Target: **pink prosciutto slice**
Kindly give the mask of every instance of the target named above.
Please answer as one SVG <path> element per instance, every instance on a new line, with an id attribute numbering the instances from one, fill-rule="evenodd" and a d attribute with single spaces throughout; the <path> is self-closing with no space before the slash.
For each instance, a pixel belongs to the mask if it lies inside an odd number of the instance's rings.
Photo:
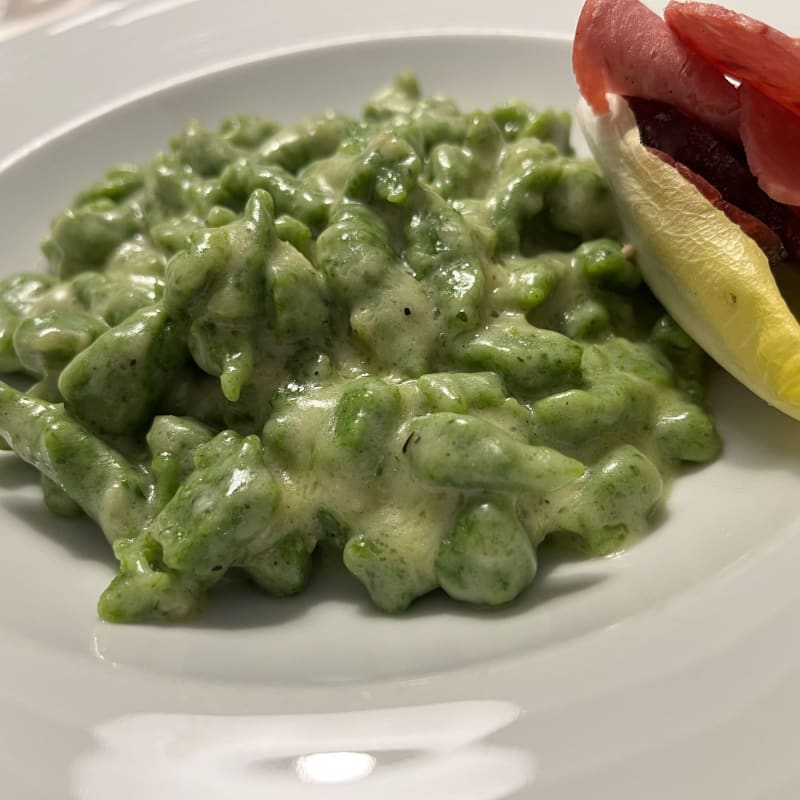
<path id="1" fill-rule="evenodd" d="M 679 41 L 660 17 L 637 0 L 588 0 L 583 7 L 576 30 L 573 51 L 573 68 L 582 94 L 598 115 L 608 111 L 606 92 L 643 97 L 675 105 L 686 113 L 698 117 L 728 139 L 738 141 L 739 102 L 736 90 L 719 72 Z"/>
<path id="2" fill-rule="evenodd" d="M 666 22 L 675 35 L 690 48 L 704 57 L 722 73 L 750 84 L 775 101 L 800 114 L 800 39 L 792 38 L 762 22 L 714 4 L 691 2 L 681 3 L 672 1 L 667 6 L 664 13 Z"/>
<path id="3" fill-rule="evenodd" d="M 740 133 L 748 164 L 762 189 L 774 200 L 787 205 L 800 206 L 800 117 L 744 81 L 739 88 L 741 104 L 741 116 Z"/>

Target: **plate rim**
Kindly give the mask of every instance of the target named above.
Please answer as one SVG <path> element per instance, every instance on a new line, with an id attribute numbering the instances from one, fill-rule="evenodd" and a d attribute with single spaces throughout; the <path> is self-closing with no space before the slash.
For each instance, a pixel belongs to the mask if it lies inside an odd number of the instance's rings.
<path id="1" fill-rule="evenodd" d="M 35 142 L 35 146 L 17 149 L 0 162 L 0 171 L 4 171 L 52 140 L 119 108 L 146 97 L 225 71 L 245 67 L 260 61 L 299 55 L 325 48 L 333 49 L 384 40 L 460 38 L 466 35 L 487 38 L 510 35 L 516 38 L 537 40 L 541 36 L 531 32 L 498 33 L 484 30 L 477 32 L 420 32 L 410 35 L 391 33 L 378 36 L 366 35 L 335 39 L 326 44 L 316 42 L 279 49 L 269 49 L 255 56 L 249 55 L 215 67 L 208 66 L 145 86 L 106 106 L 95 107 L 82 116 L 76 117 L 50 130 Z M 697 589 L 706 596 L 706 614 L 720 621 L 733 609 L 742 609 L 741 604 L 753 585 L 769 588 L 771 579 L 757 563 L 750 563 L 745 570 L 742 564 L 733 565 L 714 580 L 712 586 Z M 611 631 L 596 631 L 585 636 L 593 642 L 579 645 L 572 641 L 561 643 L 555 649 L 593 655 L 611 671 L 619 652 L 645 651 L 636 647 L 643 619 L 636 625 L 629 625 L 636 617 L 628 619 Z M 774 630 L 775 619 L 782 616 L 787 609 L 800 609 L 800 591 L 783 582 L 772 597 L 770 617 L 765 620 L 763 615 L 742 613 L 742 619 L 747 619 L 750 630 L 764 633 L 767 626 L 773 634 L 780 634 Z M 800 538 L 796 534 L 797 519 L 793 527 L 790 521 L 785 532 L 754 560 L 764 567 L 766 561 L 783 567 L 783 572 L 788 573 L 789 562 L 800 556 Z M 700 661 L 719 660 L 719 649 L 724 646 L 725 632 L 722 628 L 705 641 L 705 647 L 685 653 L 672 661 L 670 669 L 685 668 Z M 688 640 L 680 632 L 681 622 L 692 616 L 688 599 L 682 597 L 680 602 L 674 603 L 658 612 L 669 627 L 671 639 L 677 648 Z M 540 653 L 507 657 L 502 664 L 494 664 L 479 671 L 496 676 L 523 675 L 533 666 L 532 660 L 540 660 Z M 414 683 L 388 679 L 358 689 L 371 693 L 371 699 L 360 698 L 356 688 L 343 694 L 349 702 L 369 703 L 388 698 L 399 684 Z M 438 691 L 452 674 L 448 672 L 442 675 L 433 675 L 423 679 L 426 683 L 419 695 L 430 694 L 431 689 Z M 620 686 L 619 681 L 607 680 L 604 687 L 597 687 L 593 697 L 599 692 L 607 698 L 611 695 L 624 696 L 625 685 Z M 212 682 L 189 679 L 195 689 L 217 685 Z M 412 687 L 402 686 L 401 695 L 415 696 Z M 540 663 L 535 670 L 540 675 L 552 667 Z M 121 671 L 136 681 L 127 667 Z M 175 681 L 166 681 L 165 686 L 175 688 Z M 474 673 L 474 668 L 466 667 L 463 672 Z M 570 37 L 551 37 L 562 41 Z M 655 676 L 651 673 L 646 677 L 652 680 Z M 554 655 L 543 660 L 553 661 Z M 97 676 L 97 669 L 90 672 Z"/>

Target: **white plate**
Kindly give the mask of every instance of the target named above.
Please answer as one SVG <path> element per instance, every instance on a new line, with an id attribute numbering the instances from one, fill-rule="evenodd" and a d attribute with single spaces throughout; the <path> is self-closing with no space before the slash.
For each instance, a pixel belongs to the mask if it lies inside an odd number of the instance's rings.
<path id="1" fill-rule="evenodd" d="M 618 559 L 549 565 L 533 590 L 511 609 L 486 616 L 426 598 L 402 619 L 372 613 L 355 583 L 324 574 L 302 598 L 277 602 L 229 592 L 198 622 L 184 627 L 115 627 L 96 622 L 94 602 L 115 569 L 101 536 L 88 525 L 57 520 L 44 511 L 33 472 L 5 456 L 0 462 L 0 779 L 4 798 L 232 798 L 404 798 L 413 792 L 426 800 L 641 798 L 795 799 L 800 795 L 797 673 L 800 657 L 794 634 L 800 599 L 795 564 L 800 563 L 800 520 L 794 494 L 800 470 L 800 426 L 766 407 L 727 378 L 717 380 L 712 397 L 726 451 L 717 463 L 678 480 L 656 532 Z M 198 3 L 102 4 L 81 25 L 71 20 L 0 45 L 0 124 L 1 272 L 38 266 L 36 245 L 50 218 L 84 182 L 115 161 L 148 158 L 192 115 L 213 122 L 236 109 L 263 112 L 287 121 L 329 107 L 356 112 L 368 93 L 407 66 L 417 71 L 427 90 L 448 92 L 469 108 L 520 95 L 539 105 L 571 106 L 575 99 L 567 39 L 524 34 L 421 36 L 422 28 L 454 23 L 453 9 L 438 8 L 406 25 L 388 5 L 380 19 L 360 16 L 362 42 L 298 50 L 297 30 L 275 33 L 275 21 L 298 21 L 302 12 L 287 10 L 271 20 L 264 8 L 245 1 L 224 7 Z M 306 19 L 307 40 L 342 35 L 346 8 L 329 15 L 327 3 Z M 570 30 L 578 3 L 565 3 L 557 11 L 537 12 L 539 30 Z M 242 64 L 153 93 L 146 86 L 234 59 Z M 506 29 L 529 29 L 521 4 L 509 3 L 502 16 Z M 296 51 L 255 59 L 259 24 L 270 50 Z M 454 22 L 473 29 L 488 21 L 467 9 Z M 97 109 L 135 94 L 144 96 L 98 117 Z M 100 70 L 94 57 L 111 46 L 115 59 Z M 352 2 L 351 13 L 367 14 L 376 4 Z M 759 14 L 776 22 L 780 3 Z M 418 35 L 386 38 L 401 27 Z"/>

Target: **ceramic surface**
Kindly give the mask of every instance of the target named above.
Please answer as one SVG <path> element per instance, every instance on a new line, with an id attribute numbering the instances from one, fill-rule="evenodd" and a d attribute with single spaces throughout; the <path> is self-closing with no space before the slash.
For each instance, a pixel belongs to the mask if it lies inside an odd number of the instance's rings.
<path id="1" fill-rule="evenodd" d="M 102 537 L 88 524 L 58 520 L 44 510 L 34 473 L 2 453 L 0 477 L 0 785 L 12 800 L 198 797 L 357 800 L 368 797 L 479 800 L 526 798 L 547 800 L 704 798 L 789 800 L 800 796 L 800 766 L 797 761 L 800 652 L 794 634 L 800 609 L 800 518 L 795 500 L 800 470 L 800 426 L 768 408 L 725 376 L 717 376 L 711 396 L 726 450 L 719 462 L 678 480 L 655 532 L 622 556 L 601 561 L 548 564 L 535 588 L 511 609 L 488 615 L 460 609 L 440 597 L 423 598 L 405 618 L 386 618 L 370 610 L 356 584 L 326 570 L 303 597 L 277 603 L 232 589 L 189 627 L 114 627 L 97 622 L 94 602 L 115 569 Z M 235 110 L 262 112 L 286 120 L 331 107 L 355 112 L 367 94 L 403 67 L 415 69 L 427 90 L 449 92 L 465 107 L 521 96 L 538 105 L 573 106 L 577 96 L 569 66 L 569 38 L 580 4 L 430 4 L 409 0 L 399 8 L 354 0 L 269 11 L 263 2 L 174 1 L 100 4 L 0 42 L 0 203 L 2 226 L 1 272 L 41 268 L 36 246 L 51 217 L 81 185 L 115 161 L 147 158 L 192 115 L 212 123 Z M 800 22 L 789 3 L 739 3 L 735 6 L 800 34 Z"/>

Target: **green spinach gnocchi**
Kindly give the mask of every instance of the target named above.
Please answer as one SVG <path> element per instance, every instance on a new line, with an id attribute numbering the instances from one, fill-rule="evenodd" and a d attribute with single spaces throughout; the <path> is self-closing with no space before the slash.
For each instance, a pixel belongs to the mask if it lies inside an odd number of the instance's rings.
<path id="1" fill-rule="evenodd" d="M 609 190 L 592 161 L 575 157 L 569 143 L 570 115 L 511 102 L 489 111 L 463 112 L 448 98 L 421 96 L 414 76 L 404 74 L 368 101 L 360 119 L 330 113 L 285 127 L 255 116 L 233 116 L 213 132 L 195 120 L 148 164 L 118 166 L 87 188 L 54 220 L 43 246 L 50 274 L 25 273 L 0 280 L 0 370 L 29 376 L 27 392 L 0 382 L 0 435 L 16 453 L 41 471 L 44 501 L 56 516 L 87 515 L 101 528 L 119 561 L 119 572 L 99 600 L 100 617 L 119 622 L 185 618 L 228 573 L 241 573 L 268 596 L 294 595 L 308 583 L 319 550 L 333 551 L 384 612 L 401 612 L 420 596 L 439 588 L 456 600 L 483 606 L 509 603 L 535 579 L 539 545 L 555 539 L 594 557 L 616 552 L 645 531 L 672 474 L 685 462 L 709 462 L 721 448 L 703 399 L 706 357 L 659 305 L 641 280 L 632 248 L 622 243 Z"/>

